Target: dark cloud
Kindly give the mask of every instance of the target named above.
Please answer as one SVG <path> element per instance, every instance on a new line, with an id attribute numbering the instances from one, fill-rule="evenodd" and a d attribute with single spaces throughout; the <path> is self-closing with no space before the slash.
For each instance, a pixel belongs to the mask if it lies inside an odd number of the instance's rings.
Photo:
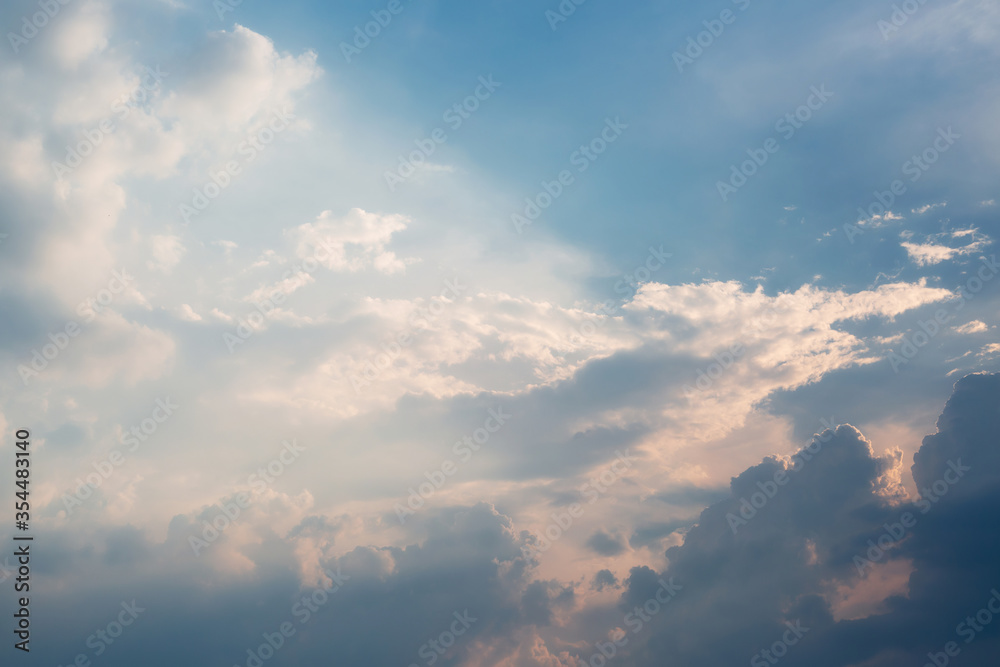
<path id="1" fill-rule="evenodd" d="M 590 589 L 623 588 L 617 608 L 580 607 L 575 583 L 534 579 L 534 565 L 521 554 L 526 538 L 508 518 L 487 504 L 420 511 L 406 527 L 420 538 L 402 547 L 356 546 L 336 557 L 318 556 L 317 567 L 346 578 L 304 625 L 293 614 L 294 605 L 317 590 L 303 583 L 303 549 L 341 541 L 349 519 L 309 516 L 282 534 L 272 528 L 258 529 L 259 539 L 236 548 L 227 533 L 200 558 L 194 558 L 186 539 L 198 525 L 198 517 L 174 517 L 163 543 L 131 527 L 95 531 L 77 522 L 39 539 L 48 546 L 34 563 L 46 582 L 35 598 L 39 664 L 64 664 L 88 650 L 86 639 L 115 618 L 122 602 L 134 600 L 147 611 L 100 659 L 104 665 L 247 664 L 247 649 L 255 649 L 284 622 L 291 621 L 297 633 L 265 664 L 269 667 L 336 662 L 343 665 L 425 664 L 429 643 L 456 627 L 465 631 L 435 662 L 439 665 L 462 665 L 480 652 L 514 646 L 525 636 L 545 637 L 553 652 L 589 657 L 590 653 L 557 638 L 575 623 L 602 638 L 613 627 L 627 628 L 628 643 L 611 664 L 633 667 L 660 665 L 668 655 L 672 665 L 743 664 L 791 636 L 789 626 L 803 628 L 780 662 L 784 665 L 884 667 L 917 663 L 951 641 L 959 642 L 965 664 L 990 664 L 1000 650 L 1000 618 L 965 644 L 955 627 L 983 608 L 999 584 L 1000 454 L 1000 375 L 972 375 L 959 382 L 938 423 L 939 431 L 925 439 L 912 467 L 922 498 L 901 498 L 896 480 L 904 465 L 895 454 L 878 455 L 858 430 L 847 424 L 821 434 L 791 461 L 770 457 L 731 480 L 730 496 L 704 510 L 679 546 L 666 550 L 667 568 L 634 567 L 622 583 L 609 569 L 593 574 Z M 859 573 L 858 560 L 908 513 L 917 520 Z M 649 545 L 686 526 L 666 521 L 631 527 L 629 540 Z M 676 597 L 636 628 L 634 615 L 660 596 L 666 581 L 681 586 Z M 622 534 L 599 530 L 587 545 L 605 555 L 627 550 Z M 903 585 L 888 585 L 884 574 L 901 570 Z M 266 520 L 249 509 L 245 521 Z"/>
<path id="2" fill-rule="evenodd" d="M 599 592 L 603 591 L 605 587 L 615 588 L 619 588 L 620 586 L 618 579 L 609 569 L 602 569 L 595 574 L 590 587 Z"/>
<path id="3" fill-rule="evenodd" d="M 585 545 L 598 554 L 604 556 L 615 556 L 621 554 L 626 550 L 626 546 L 621 538 L 602 530 L 597 530 L 587 541 Z"/>
<path id="4" fill-rule="evenodd" d="M 761 651 L 791 636 L 796 644 L 779 648 L 782 664 L 838 667 L 922 664 L 928 652 L 940 652 L 949 641 L 956 641 L 967 664 L 988 664 L 1000 653 L 1000 623 L 985 627 L 968 646 L 956 633 L 962 620 L 983 608 L 1000 580 L 1000 539 L 993 527 L 1000 524 L 1000 408 L 1000 375 L 972 375 L 959 382 L 938 423 L 938 434 L 926 437 L 912 467 L 922 498 L 900 500 L 892 483 L 894 456 L 877 457 L 858 430 L 845 425 L 821 435 L 806 449 L 796 472 L 777 459 L 768 459 L 732 480 L 732 497 L 706 509 L 681 546 L 668 549 L 669 567 L 662 573 L 635 567 L 627 580 L 620 607 L 624 614 L 654 597 L 661 578 L 672 578 L 683 587 L 675 602 L 631 639 L 623 665 L 659 665 L 666 654 L 674 665 L 745 664 Z M 864 612 L 841 618 L 839 607 L 849 589 L 874 597 L 874 604 Z M 900 590 L 886 588 L 879 575 L 893 567 L 912 568 L 907 584 Z M 809 628 L 800 638 L 785 634 L 787 622 Z M 867 553 L 882 537 L 886 550 Z M 908 515 L 911 526 L 899 532 L 902 516 Z M 874 557 L 859 571 L 857 557 Z"/>
<path id="5" fill-rule="evenodd" d="M 658 544 L 665 538 L 676 531 L 681 530 L 690 526 L 695 522 L 691 521 L 658 522 L 643 524 L 636 527 L 629 539 L 629 546 L 635 549 L 652 546 Z"/>
<path id="6" fill-rule="evenodd" d="M 286 620 L 292 623 L 297 632 L 266 665 L 322 664 L 333 658 L 342 665 L 400 664 L 423 663 L 420 648 L 457 624 L 456 613 L 467 620 L 461 637 L 436 664 L 460 665 L 479 640 L 509 639 L 518 628 L 550 625 L 556 610 L 575 606 L 574 588 L 555 582 L 531 581 L 529 565 L 524 560 L 510 520 L 483 503 L 472 507 L 430 511 L 419 521 L 425 539 L 405 547 L 356 547 L 342 556 L 319 563 L 326 572 L 343 575 L 343 584 L 303 623 L 293 610 L 298 602 L 317 591 L 315 586 L 303 586 L 295 552 L 302 544 L 298 539 L 273 535 L 239 551 L 251 569 L 243 574 L 222 574 L 213 559 L 224 547 L 215 543 L 199 558 L 194 558 L 186 540 L 194 523 L 179 517 L 172 522 L 166 542 L 155 544 L 133 528 L 91 533 L 84 541 L 65 536 L 59 545 L 64 557 L 44 568 L 48 582 L 71 581 L 73 585 L 44 588 L 32 602 L 39 612 L 35 631 L 48 639 L 31 652 L 43 664 L 64 664 L 80 653 L 95 657 L 85 640 L 113 619 L 121 602 L 134 600 L 147 610 L 100 659 L 103 665 L 246 664 L 248 648 L 256 648 Z M 290 533 L 332 539 L 341 528 L 310 516 Z M 79 609 L 92 610 L 81 617 Z"/>

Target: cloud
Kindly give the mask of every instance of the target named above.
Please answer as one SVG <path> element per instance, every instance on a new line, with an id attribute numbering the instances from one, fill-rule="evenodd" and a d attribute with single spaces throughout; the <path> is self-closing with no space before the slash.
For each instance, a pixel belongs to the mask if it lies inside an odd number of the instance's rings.
<path id="1" fill-rule="evenodd" d="M 138 660 L 153 667 L 176 664 L 194 651 L 213 663 L 245 664 L 248 648 L 256 650 L 264 633 L 271 633 L 287 620 L 296 627 L 296 636 L 279 651 L 280 664 L 316 664 L 335 652 L 344 665 L 422 663 L 432 641 L 454 626 L 456 618 L 465 618 L 466 631 L 448 650 L 446 659 L 456 663 L 472 660 L 481 644 L 508 643 L 515 631 L 550 623 L 556 610 L 573 607 L 572 587 L 531 580 L 510 520 L 485 504 L 448 510 L 420 519 L 422 540 L 401 548 L 361 546 L 332 553 L 332 547 L 344 537 L 346 519 L 333 521 L 308 515 L 302 506 L 275 496 L 256 500 L 247 516 L 238 516 L 200 558 L 193 556 L 187 539 L 202 532 L 201 519 L 210 520 L 223 511 L 216 506 L 197 516 L 175 516 L 162 543 L 133 528 L 84 534 L 68 524 L 47 537 L 55 540 L 50 575 L 53 581 L 78 582 L 62 593 L 65 604 L 50 618 L 64 628 L 58 639 L 39 648 L 40 660 L 55 661 L 57 655 L 74 655 L 84 650 L 81 638 L 93 633 L 94 618 L 72 613 L 87 598 L 98 619 L 105 610 L 113 611 L 121 599 L 135 600 L 160 622 L 138 622 L 128 629 L 130 641 L 109 654 L 110 664 L 130 664 Z M 306 616 L 301 600 L 320 586 L 332 586 L 331 572 L 341 584 Z M 299 555 L 314 551 L 316 574 L 300 569 Z M 182 629 L 187 639 L 182 643 L 168 640 Z M 220 626 L 215 622 L 222 614 L 228 621 Z M 157 646 L 156 655 L 149 655 L 148 646 Z M 252 599 L 264 599 L 263 605 L 248 603 Z M 51 596 L 42 592 L 39 604 Z M 384 628 L 396 628 L 387 638 Z"/>
<path id="2" fill-rule="evenodd" d="M 203 318 L 194 311 L 189 304 L 182 304 L 178 310 L 178 315 L 182 320 L 193 322 L 202 321 Z"/>
<path id="3" fill-rule="evenodd" d="M 151 252 L 152 260 L 147 263 L 150 268 L 169 274 L 180 261 L 186 249 L 178 236 L 159 235 L 153 237 L 151 241 Z"/>
<path id="4" fill-rule="evenodd" d="M 178 82 L 162 102 L 160 112 L 164 117 L 176 119 L 185 134 L 210 139 L 213 134 L 219 139 L 230 138 L 263 128 L 274 112 L 294 107 L 295 95 L 319 77 L 323 71 L 316 64 L 317 54 L 308 50 L 298 56 L 278 52 L 270 39 L 243 26 L 237 24 L 232 31 L 211 32 L 202 43 L 196 56 L 178 64 L 171 76 Z"/>
<path id="5" fill-rule="evenodd" d="M 626 550 L 626 546 L 620 537 L 610 534 L 602 529 L 596 532 L 587 540 L 586 545 L 596 553 L 602 556 L 618 556 Z"/>
<path id="6" fill-rule="evenodd" d="M 981 333 L 989 330 L 989 327 L 984 322 L 977 320 L 973 320 L 963 325 L 955 327 L 955 332 L 962 334 L 970 334 Z"/>
<path id="7" fill-rule="evenodd" d="M 905 239 L 901 244 L 912 261 L 918 266 L 934 265 L 958 257 L 976 254 L 992 243 L 992 238 L 981 233 L 978 228 L 958 229 L 927 236 L 923 243 L 916 243 L 909 240 L 914 237 L 913 232 L 905 231 L 900 236 Z M 946 239 L 965 239 L 970 237 L 971 243 L 955 248 L 939 242 Z"/>
<path id="8" fill-rule="evenodd" d="M 991 631 L 966 648 L 956 633 L 956 624 L 982 607 L 996 585 L 994 567 L 980 556 L 997 548 L 998 538 L 985 528 L 1000 519 L 1000 454 L 994 444 L 1000 417 L 992 407 L 1000 400 L 1000 375 L 977 374 L 960 380 L 939 421 L 937 434 L 926 437 L 911 467 L 921 498 L 905 498 L 895 485 L 901 462 L 890 452 L 879 457 L 858 430 L 846 425 L 819 435 L 810 447 L 798 452 L 794 468 L 789 458 L 773 457 L 733 478 L 731 498 L 706 509 L 680 546 L 667 550 L 668 568 L 657 575 L 633 568 L 620 604 L 622 614 L 654 596 L 658 578 L 673 578 L 684 587 L 676 601 L 639 634 L 629 637 L 627 665 L 657 665 L 665 654 L 677 665 L 730 664 L 745 662 L 783 636 L 786 622 L 804 625 L 809 631 L 782 661 L 790 665 L 919 664 L 926 655 L 957 639 L 970 660 L 983 660 L 1000 649 L 998 635 Z M 865 591 L 866 601 L 862 603 L 850 590 Z M 899 523 L 908 515 L 908 529 Z M 872 550 L 881 538 L 884 548 Z M 894 569 L 903 577 L 885 575 Z"/>
<path id="9" fill-rule="evenodd" d="M 931 204 L 927 204 L 917 208 L 912 209 L 911 212 L 918 215 L 921 215 L 927 212 L 936 208 L 943 207 L 947 206 L 947 202 L 941 202 L 939 203 Z"/>
<path id="10" fill-rule="evenodd" d="M 410 221 L 402 215 L 381 216 L 354 208 L 344 218 L 336 219 L 330 210 L 322 212 L 315 222 L 304 224 L 291 231 L 290 236 L 297 247 L 297 255 L 301 259 L 317 258 L 328 270 L 354 272 L 372 268 L 387 275 L 405 270 L 405 262 L 397 258 L 393 252 L 385 249 L 394 234 L 406 229 Z"/>
<path id="11" fill-rule="evenodd" d="M 591 586 L 595 590 L 599 592 L 603 591 L 606 588 L 619 588 L 620 586 L 617 578 L 609 569 L 604 569 L 598 571 L 594 576 Z"/>
<path id="12" fill-rule="evenodd" d="M 919 244 L 907 242 L 900 243 L 916 266 L 925 266 L 934 265 L 957 257 L 974 254 L 980 251 L 989 242 L 977 241 L 962 247 L 956 248 L 931 243 Z"/>

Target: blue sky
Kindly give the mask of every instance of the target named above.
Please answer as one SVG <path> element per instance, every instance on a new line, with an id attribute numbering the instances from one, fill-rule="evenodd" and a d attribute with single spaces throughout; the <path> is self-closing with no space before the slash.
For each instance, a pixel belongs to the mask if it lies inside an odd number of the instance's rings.
<path id="1" fill-rule="evenodd" d="M 917 662 L 949 642 L 961 617 L 987 603 L 997 568 L 977 555 L 995 508 L 1000 293 L 996 267 L 1000 13 L 991 2 L 838 3 L 478 2 L 291 3 L 80 0 L 46 6 L 19 0 L 0 8 L 7 43 L 0 51 L 0 364 L 0 456 L 13 461 L 18 428 L 32 432 L 37 629 L 30 664 L 69 664 L 81 653 L 98 664 L 343 664 L 594 667 L 611 641 L 616 665 L 755 663 L 796 622 L 812 628 L 782 654 L 782 663 L 871 667 Z M 959 458 L 973 467 L 904 537 L 860 569 L 869 539 L 924 503 Z M 145 610 L 101 654 L 87 639 L 133 601 Z M 778 471 L 789 478 L 743 528 L 731 519 Z M 962 650 L 969 665 L 997 655 L 997 628 L 986 624 Z M 296 631 L 263 659 L 259 642 L 287 619 Z M 301 623 L 293 605 L 305 595 L 326 600 Z M 658 610 L 637 629 L 631 612 L 652 599 Z M 800 473 L 793 465 L 811 446 L 824 451 Z M 429 644 L 450 631 L 455 641 L 439 651 Z M 0 494 L 16 490 L 5 473 Z"/>

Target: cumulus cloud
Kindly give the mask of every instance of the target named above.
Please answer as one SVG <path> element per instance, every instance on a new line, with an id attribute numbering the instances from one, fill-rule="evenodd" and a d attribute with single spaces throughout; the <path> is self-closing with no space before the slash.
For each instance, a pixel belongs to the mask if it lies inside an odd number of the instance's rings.
<path id="1" fill-rule="evenodd" d="M 141 645 L 163 647 L 149 664 L 171 664 L 192 648 L 235 663 L 283 621 L 293 621 L 300 632 L 276 664 L 312 662 L 335 651 L 344 664 L 418 661 L 429 642 L 448 630 L 457 614 L 473 618 L 468 633 L 441 655 L 456 664 L 573 665 L 597 651 L 593 642 L 627 636 L 618 658 L 634 666 L 662 664 L 663 654 L 680 666 L 745 662 L 786 635 L 790 624 L 801 632 L 783 660 L 791 665 L 887 665 L 913 661 L 955 639 L 955 625 L 985 605 L 995 584 L 992 561 L 981 556 L 998 545 L 989 527 L 999 518 L 1000 459 L 994 444 L 1000 417 L 1000 375 L 978 374 L 961 379 L 938 422 L 938 432 L 926 438 L 911 467 L 921 497 L 908 499 L 897 485 L 902 463 L 896 451 L 879 454 L 857 429 L 846 425 L 819 434 L 794 456 L 772 456 L 732 479 L 731 496 L 707 508 L 679 545 L 666 550 L 667 568 L 632 567 L 617 604 L 581 608 L 574 585 L 534 578 L 534 564 L 522 557 L 523 540 L 511 519 L 485 504 L 431 511 L 414 519 L 419 540 L 399 547 L 349 546 L 352 519 L 315 515 L 310 500 L 267 491 L 200 557 L 192 556 L 188 539 L 222 511 L 217 506 L 174 518 L 163 541 L 132 528 L 101 529 L 95 534 L 62 523 L 47 539 L 57 546 L 48 577 L 75 585 L 60 587 L 54 620 L 66 630 L 40 650 L 47 657 L 74 651 L 76 637 L 92 631 L 91 620 L 68 612 L 83 598 L 100 609 L 113 610 L 121 598 L 133 598 L 167 618 L 187 618 L 184 644 L 166 641 L 179 630 L 171 624 L 147 623 L 130 630 L 135 643 L 116 652 L 116 661 L 134 660 Z M 331 575 L 342 583 L 299 628 L 295 601 L 332 582 Z M 986 632 L 961 650 L 973 660 L 985 660 L 998 649 L 996 633 Z M 594 592 L 612 591 L 619 582 L 609 569 L 592 574 Z M 679 587 L 670 605 L 650 605 L 664 585 Z M 223 629 L 209 621 L 221 613 L 229 620 Z M 267 600 L 264 606 L 248 604 L 250 597 Z M 385 627 L 397 628 L 386 640 Z M 51 602 L 43 591 L 38 603 Z"/>
<path id="2" fill-rule="evenodd" d="M 393 252 L 385 249 L 394 234 L 407 228 L 410 221 L 403 216 L 396 215 L 382 216 L 355 208 L 342 218 L 335 218 L 331 211 L 322 212 L 315 222 L 301 225 L 289 234 L 296 245 L 299 259 L 316 259 L 329 269 L 336 271 L 355 272 L 370 268 L 389 274 L 404 270 L 405 262 L 397 258 Z"/>
<path id="3" fill-rule="evenodd" d="M 847 425 L 818 435 L 812 444 L 789 459 L 773 457 L 732 479 L 732 497 L 705 510 L 681 546 L 668 549 L 669 567 L 657 576 L 640 567 L 632 570 L 619 608 L 623 614 L 655 596 L 659 577 L 672 578 L 683 587 L 674 606 L 666 608 L 643 632 L 629 637 L 627 665 L 655 665 L 667 654 L 677 665 L 732 664 L 747 661 L 782 638 L 787 623 L 799 623 L 809 630 L 782 660 L 789 665 L 866 665 L 919 664 L 928 651 L 940 651 L 948 641 L 957 641 L 970 660 L 984 660 L 998 650 L 997 634 L 989 631 L 967 647 L 956 634 L 956 625 L 985 605 L 995 584 L 993 567 L 979 555 L 994 548 L 995 536 L 985 527 L 997 521 L 999 461 L 995 443 L 1000 397 L 1000 375 L 978 374 L 961 379 L 938 422 L 938 433 L 925 438 L 912 467 L 920 498 L 903 498 L 892 483 L 901 462 L 891 452 L 880 456 L 857 430 Z M 845 614 L 844 606 L 857 603 L 860 590 L 868 597 L 864 605 Z"/>

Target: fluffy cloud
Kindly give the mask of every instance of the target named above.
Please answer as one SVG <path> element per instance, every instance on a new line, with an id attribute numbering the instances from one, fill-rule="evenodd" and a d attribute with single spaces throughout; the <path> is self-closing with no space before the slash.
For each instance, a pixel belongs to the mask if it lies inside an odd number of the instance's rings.
<path id="1" fill-rule="evenodd" d="M 388 274 L 402 271 L 406 264 L 385 248 L 394 234 L 407 228 L 409 220 L 400 215 L 381 216 L 358 209 L 352 209 L 347 216 L 336 220 L 331 211 L 324 211 L 315 222 L 302 225 L 291 232 L 300 259 L 317 259 L 330 270 L 354 272 L 369 268 Z"/>
<path id="2" fill-rule="evenodd" d="M 968 634 L 957 636 L 955 627 L 984 606 L 996 584 L 994 567 L 981 554 L 993 552 L 997 539 L 987 527 L 997 522 L 1000 461 L 994 446 L 1000 400 L 1000 375 L 971 375 L 959 382 L 938 423 L 938 434 L 926 437 L 914 460 L 913 473 L 921 498 L 901 498 L 893 482 L 900 462 L 891 454 L 876 457 L 869 442 L 855 429 L 846 425 L 818 436 L 811 446 L 797 453 L 798 462 L 772 457 L 732 480 L 732 497 L 705 510 L 681 546 L 668 550 L 669 567 L 657 576 L 641 568 L 632 570 L 619 609 L 624 615 L 655 596 L 658 577 L 674 578 L 683 588 L 676 601 L 640 632 L 629 633 L 626 665 L 658 665 L 665 654 L 677 665 L 733 664 L 747 661 L 785 636 L 786 623 L 799 623 L 809 631 L 788 650 L 783 665 L 870 665 L 919 664 L 928 651 L 940 652 L 948 641 L 957 641 L 966 660 L 983 661 L 1000 649 L 995 630 L 988 630 L 967 645 Z M 847 621 L 841 609 L 864 590 L 867 612 L 854 609 Z M 884 576 L 895 569 L 904 576 Z"/>

